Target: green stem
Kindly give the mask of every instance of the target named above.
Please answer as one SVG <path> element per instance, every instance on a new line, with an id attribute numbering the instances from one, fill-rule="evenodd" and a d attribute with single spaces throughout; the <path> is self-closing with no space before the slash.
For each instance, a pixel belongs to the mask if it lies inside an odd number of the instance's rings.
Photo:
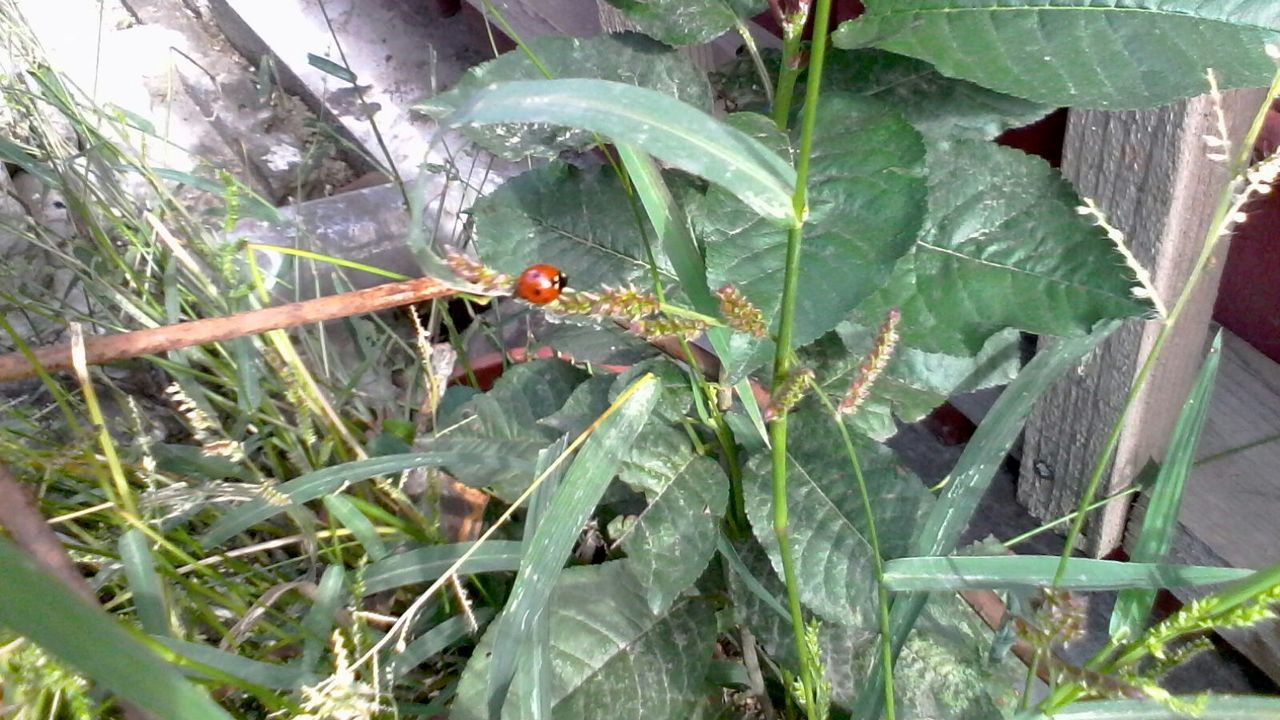
<path id="1" fill-rule="evenodd" d="M 884 578 L 884 559 L 879 541 L 875 517 L 866 482 L 858 460 L 851 436 L 841 414 L 829 397 L 815 384 L 815 395 L 831 415 L 839 431 L 856 480 L 867 526 L 867 541 L 872 552 L 873 566 L 877 590 L 878 618 L 880 638 L 879 642 L 882 666 L 884 670 L 884 707 L 886 720 L 896 720 L 894 693 L 893 663 L 890 616 L 890 601 Z"/>
<path id="2" fill-rule="evenodd" d="M 780 387 L 791 372 L 792 343 L 800 270 L 799 264 L 803 230 L 803 220 L 807 214 L 807 198 L 806 185 L 811 153 L 831 9 L 831 0 L 818 0 L 813 37 L 812 58 L 809 71 L 796 171 L 797 177 L 793 205 L 800 222 L 788 231 L 785 271 L 773 370 L 773 387 Z M 773 529 L 778 541 L 792 624 L 806 711 L 813 710 L 816 685 L 822 679 L 815 676 L 813 661 L 808 652 L 794 560 L 789 541 L 789 519 L 787 501 L 787 413 L 780 413 L 770 424 L 772 476 Z M 793 24 L 789 33 L 796 46 L 789 55 L 793 57 L 804 23 Z M 782 86 L 774 116 L 785 119 L 788 109 L 783 101 Z M 784 74 L 788 64 L 784 57 Z"/>
<path id="3" fill-rule="evenodd" d="M 779 129 L 786 130 L 796 85 L 803 65 L 801 51 L 803 32 L 807 19 L 808 2 L 803 2 L 799 10 L 783 22 L 783 51 L 777 89 L 774 95 L 772 107 L 772 119 Z M 813 36 L 817 39 L 817 27 Z M 822 19 L 824 26 L 826 21 Z"/>
<path id="4" fill-rule="evenodd" d="M 1248 167 L 1253 145 L 1271 104 L 1280 93 L 1280 72 L 1277 72 L 1231 167 L 1231 178 L 1220 197 L 1210 223 L 1198 258 L 1173 307 L 1157 335 L 1150 351 L 1144 360 L 1127 394 L 1119 416 L 1114 423 L 1079 502 L 1076 516 L 1068 533 L 1053 584 L 1058 585 L 1065 574 L 1068 562 L 1088 515 L 1087 509 L 1092 503 L 1119 441 L 1127 417 L 1150 375 L 1178 320 L 1184 311 L 1201 276 L 1211 261 L 1228 219 L 1234 214 L 1237 194 L 1243 191 L 1244 172 Z"/>

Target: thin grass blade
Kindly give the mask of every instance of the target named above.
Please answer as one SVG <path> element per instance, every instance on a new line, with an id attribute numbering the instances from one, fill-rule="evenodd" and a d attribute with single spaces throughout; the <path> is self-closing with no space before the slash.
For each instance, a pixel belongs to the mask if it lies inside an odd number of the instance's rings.
<path id="1" fill-rule="evenodd" d="M 155 561 L 145 534 L 136 527 L 124 533 L 117 545 L 140 624 L 146 633 L 156 636 L 172 636 L 169 612 L 166 603 L 162 581 L 155 568 Z"/>
<path id="2" fill-rule="evenodd" d="M 1170 549 L 1178 524 L 1183 489 L 1195 458 L 1195 451 L 1206 420 L 1221 355 L 1222 335 L 1220 330 L 1215 337 L 1205 361 L 1175 424 L 1164 459 L 1150 493 L 1149 500 L 1139 533 L 1130 554 L 1134 562 L 1154 563 L 1162 561 Z M 1155 600 L 1155 591 L 1148 589 L 1130 589 L 1119 592 L 1110 622 L 1110 635 L 1115 637 L 1123 633 L 1132 636 L 1145 624 Z"/>
<path id="3" fill-rule="evenodd" d="M 620 467 L 630 445 L 634 442 L 657 403 L 659 384 L 653 375 L 647 374 L 630 386 L 614 403 L 615 409 L 589 437 L 566 472 L 547 511 L 541 516 L 538 528 L 525 550 L 517 577 L 496 631 L 494 645 L 505 653 L 520 647 L 549 601 L 552 592 L 581 529 Z M 504 674 L 489 673 L 487 706 L 501 708 L 506 699 L 505 690 L 513 683 L 514 667 Z"/>
<path id="4" fill-rule="evenodd" d="M 1203 710 L 1192 716 L 1183 711 L 1171 708 L 1168 703 L 1157 700 L 1145 699 L 1087 701 L 1074 703 L 1065 708 L 1057 710 L 1050 716 L 1035 711 L 1019 714 L 1014 720 L 1185 720 L 1191 716 L 1201 720 L 1272 720 L 1280 716 L 1280 697 L 1209 695 L 1181 699 L 1192 706 L 1204 697 Z"/>
<path id="5" fill-rule="evenodd" d="M 470 542 L 460 543 L 422 547 L 390 556 L 367 567 L 364 575 L 363 590 L 366 595 L 417 583 L 428 583 L 437 579 L 474 545 Z M 521 557 L 521 543 L 514 541 L 500 541 L 490 540 L 481 545 L 459 569 L 457 574 L 461 576 L 483 572 L 515 571 L 519 568 Z"/>
<path id="6" fill-rule="evenodd" d="M 273 690 L 290 690 L 306 683 L 314 682 L 315 678 L 305 673 L 300 665 L 282 665 L 254 660 L 207 645 L 171 638 L 160 638 L 159 642 L 177 655 L 195 664 L 249 684 Z M 197 666 L 183 669 L 191 675 L 200 676 L 204 675 Z"/>
<path id="7" fill-rule="evenodd" d="M 339 521 L 344 528 L 348 529 L 375 563 L 387 557 L 388 551 L 372 522 L 343 494 L 324 496 L 323 502 L 328 512 Z"/>
<path id="8" fill-rule="evenodd" d="M 323 651 L 328 644 L 330 635 L 336 614 L 343 605 L 345 585 L 345 571 L 341 566 L 331 565 L 325 570 L 317 591 L 312 601 L 312 606 L 302 623 L 305 634 L 301 667 L 307 672 L 314 671 Z"/>
<path id="9" fill-rule="evenodd" d="M 891 560 L 885 566 L 886 587 L 892 592 L 937 592 L 970 589 L 1003 589 L 1048 587 L 1054 584 L 1054 574 L 1061 558 L 1054 556 L 1027 556 L 1010 555 L 971 557 L 914 557 Z M 1065 589 L 1098 591 L 1138 587 L 1155 589 L 1228 582 L 1250 576 L 1251 570 L 1235 568 L 1172 565 L 1075 558 L 1069 560 L 1067 572 L 1057 586 Z"/>
<path id="10" fill-rule="evenodd" d="M 230 720 L 230 716 L 203 691 L 190 683 L 174 668 L 99 608 L 89 605 L 23 555 L 10 541 L 0 538 L 0 583 L 5 589 L 4 601 L 0 603 L 0 625 L 28 638 L 102 686 L 159 717 L 174 720 Z"/>

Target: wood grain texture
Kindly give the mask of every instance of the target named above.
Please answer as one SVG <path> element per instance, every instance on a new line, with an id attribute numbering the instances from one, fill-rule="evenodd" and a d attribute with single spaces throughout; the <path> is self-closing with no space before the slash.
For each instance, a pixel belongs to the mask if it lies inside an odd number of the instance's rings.
<path id="1" fill-rule="evenodd" d="M 1224 167 L 1205 158 L 1204 135 L 1217 134 L 1213 104 L 1208 97 L 1198 97 L 1155 110 L 1118 112 L 1076 111 L 1071 114 L 1064 151 L 1063 173 L 1083 196 L 1092 198 L 1127 236 L 1130 250 L 1151 271 L 1158 292 L 1168 306 L 1182 289 L 1199 252 L 1212 213 L 1227 179 Z M 1131 321 L 1094 352 L 1075 372 L 1050 390 L 1034 410 L 1027 426 L 1018 498 L 1035 517 L 1047 521 L 1073 511 L 1132 380 L 1160 328 L 1156 322 Z M 1099 492 L 1099 497 L 1125 487 L 1149 459 L 1161 457 L 1174 422 L 1200 365 L 1222 258 L 1204 276 L 1126 424 L 1116 453 Z M 1094 515 L 1086 529 L 1087 551 L 1098 557 L 1117 547 L 1123 536 L 1128 503 L 1118 501 Z M 1261 90 L 1227 92 L 1223 101 L 1232 140 L 1242 139 L 1262 99 Z"/>

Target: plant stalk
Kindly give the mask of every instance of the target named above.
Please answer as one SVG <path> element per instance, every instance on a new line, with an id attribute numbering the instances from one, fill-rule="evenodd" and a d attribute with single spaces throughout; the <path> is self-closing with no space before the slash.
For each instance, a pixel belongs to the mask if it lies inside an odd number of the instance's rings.
<path id="1" fill-rule="evenodd" d="M 813 37 L 812 54 L 801 126 L 800 145 L 796 168 L 797 176 L 793 205 L 800 220 L 788 233 L 785 272 L 773 371 L 773 388 L 781 387 L 792 370 L 792 341 L 800 271 L 800 255 L 807 204 L 806 182 L 812 146 L 832 0 L 818 0 Z M 809 653 L 794 561 L 789 540 L 789 520 L 787 500 L 787 413 L 780 413 L 769 424 L 772 458 L 773 529 L 778 541 L 800 673 L 800 677 L 806 712 L 813 711 L 817 685 L 823 678 L 815 677 L 813 660 Z M 795 58 L 804 24 L 800 22 L 788 26 L 789 51 L 784 53 L 783 75 L 788 72 L 789 58 Z M 789 87 L 784 84 L 785 76 L 781 82 L 774 118 L 782 128 L 789 109 L 789 97 L 784 97 L 783 90 L 789 95 L 794 86 L 794 76 Z"/>

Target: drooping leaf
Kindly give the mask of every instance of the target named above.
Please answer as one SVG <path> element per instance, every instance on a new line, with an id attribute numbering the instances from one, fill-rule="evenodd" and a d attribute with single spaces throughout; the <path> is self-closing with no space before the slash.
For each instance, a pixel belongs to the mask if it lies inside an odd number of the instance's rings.
<path id="1" fill-rule="evenodd" d="M 400 679 L 427 660 L 470 635 L 472 631 L 472 617 L 478 626 L 484 627 L 493 616 L 493 611 L 487 607 L 474 610 L 470 618 L 465 614 L 456 616 L 442 622 L 408 643 L 403 651 L 397 652 L 389 659 L 382 672 L 393 681 Z"/>
<path id="2" fill-rule="evenodd" d="M 965 589 L 1001 589 L 1055 586 L 1054 577 L 1059 559 L 1053 556 L 1030 556 L 1008 555 L 985 557 L 915 557 L 890 560 L 885 565 L 885 584 L 893 592 L 916 591 L 935 592 Z M 1149 563 L 1111 561 L 1086 558 L 1070 558 L 1064 575 L 1056 586 L 1064 589 L 1085 590 L 1111 590 L 1134 587 L 1153 589 L 1228 582 L 1249 576 L 1254 571 L 1238 568 L 1165 565 Z"/>
<path id="3" fill-rule="evenodd" d="M 556 720 L 589 720 L 606 716 L 616 720 L 691 717 L 704 695 L 703 681 L 710 659 L 716 628 L 709 604 L 700 597 L 682 597 L 664 615 L 651 614 L 644 589 L 625 568 L 626 560 L 597 565 L 566 568 L 561 574 L 549 602 L 553 680 L 553 713 Z M 464 671 L 451 716 L 456 720 L 488 720 L 484 698 L 490 653 L 512 651 L 494 644 L 496 622 L 482 639 Z M 502 720 L 526 720 L 530 711 L 514 686 L 501 715 Z"/>
<path id="4" fill-rule="evenodd" d="M 892 109 L 873 100 L 833 93 L 824 95 L 818 113 L 809 178 L 809 214 L 804 228 L 794 338 L 798 347 L 812 341 L 831 329 L 887 279 L 895 261 L 912 247 L 924 208 L 923 144 L 918 133 Z M 734 285 L 763 312 L 765 321 L 775 326 L 780 304 L 788 231 L 761 219 L 732 197 L 714 187 L 690 218 L 705 243 L 710 286 Z M 727 375 L 735 379 L 772 356 L 772 342 L 736 333 L 730 340 L 730 357 L 724 358 Z"/>
<path id="5" fill-rule="evenodd" d="M 1103 319 L 1139 316 L 1150 307 L 1135 296 L 1136 277 L 1106 234 L 1074 209 L 1081 203 L 1069 184 L 1041 159 L 981 141 L 959 140 L 929 145 L 929 196 L 927 216 L 912 255 L 900 261 L 893 280 L 877 296 L 860 306 L 854 316 L 865 325 L 877 324 L 888 307 L 899 307 L 904 315 L 898 329 L 904 343 L 929 351 L 965 355 L 975 352 L 997 331 L 1009 327 L 1050 335 L 1083 335 Z"/>
<path id="6" fill-rule="evenodd" d="M 871 548 L 866 541 L 867 525 L 856 482 L 833 418 L 822 409 L 809 405 L 789 415 L 788 478 L 789 534 L 796 565 L 801 601 L 825 620 L 858 626 L 874 615 L 876 605 Z M 855 448 L 874 508 L 882 553 L 889 558 L 907 554 L 913 535 L 929 510 L 931 498 L 919 480 L 898 465 L 892 452 L 881 444 L 855 437 Z M 743 480 L 744 505 L 758 540 L 768 551 L 776 569 L 780 572 L 781 562 L 772 528 L 772 494 L 769 455 L 754 456 L 746 467 Z"/>
<path id="7" fill-rule="evenodd" d="M 552 263 L 566 274 L 570 287 L 583 290 L 597 290 L 606 285 L 618 286 L 633 282 L 647 287 L 650 281 L 644 242 L 624 190 L 614 172 L 607 168 L 583 170 L 561 163 L 553 163 L 514 178 L 474 205 L 474 243 L 481 260 L 499 270 L 514 274 L 537 262 Z M 659 249 L 655 248 L 659 274 L 665 284 L 675 282 L 672 270 Z"/>
<path id="8" fill-rule="evenodd" d="M 501 617 L 495 625 L 495 644 L 507 652 L 525 653 L 529 632 L 538 616 L 546 610 L 557 580 L 583 526 L 617 472 L 622 458 L 648 420 L 658 397 L 658 384 L 653 377 L 646 375 L 633 383 L 628 392 L 619 397 L 611 407 L 611 412 L 586 440 L 565 473 L 545 513 L 539 513 L 538 527 L 532 538 L 524 543 L 520 568 Z M 511 683 L 516 663 L 504 663 L 505 672 L 488 678 L 490 704 L 502 702 Z"/>
<path id="9" fill-rule="evenodd" d="M 246 683 L 271 689 L 284 690 L 295 689 L 301 685 L 315 682 L 316 677 L 306 672 L 302 665 L 270 663 L 256 660 L 206 644 L 165 637 L 157 639 L 159 643 L 177 655 L 199 665 L 236 678 Z M 187 674 L 199 677 L 207 674 L 198 668 L 183 668 Z"/>
<path id="10" fill-rule="evenodd" d="M 945 75 L 968 80 L 1001 92 L 1057 106 L 1076 106 L 1115 109 L 1151 107 L 1206 92 L 1205 71 L 1212 67 L 1224 88 L 1267 86 L 1276 69 L 1263 50 L 1265 44 L 1280 41 L 1280 7 L 1270 0 L 1237 0 L 1211 3 L 1198 0 L 1137 0 L 1120 4 L 1104 0 L 1010 0 L 994 3 L 984 0 L 867 0 L 865 15 L 841 25 L 832 37 L 837 46 L 847 48 L 873 46 L 929 61 Z"/>
<path id="11" fill-rule="evenodd" d="M 710 109 L 710 91 L 704 74 L 684 56 L 671 48 L 640 34 L 622 33 L 589 38 L 543 37 L 527 41 L 528 50 L 537 57 L 551 78 L 592 78 L 622 82 L 659 91 L 702 109 Z M 585 148 L 595 142 L 590 132 L 558 126 L 521 124 L 509 125 L 474 126 L 466 129 L 468 136 L 489 151 L 510 159 L 518 159 L 528 156 L 554 158 L 565 150 Z M 471 95 L 491 84 L 516 80 L 548 79 L 523 50 L 517 49 L 468 70 L 452 89 L 417 103 L 412 108 L 440 120 L 461 107 Z"/>
<path id="12" fill-rule="evenodd" d="M 1221 355 L 1222 334 L 1219 330 L 1211 345 L 1209 353 L 1185 402 L 1170 437 L 1167 450 L 1145 508 L 1141 515 L 1141 524 L 1129 558 L 1135 562 L 1162 562 L 1165 558 L 1177 533 L 1183 487 L 1192 467 L 1199 438 L 1206 420 Z M 1155 599 L 1155 591 L 1135 589 L 1119 592 L 1111 617 L 1110 632 L 1113 637 L 1124 632 L 1131 636 L 1140 630 L 1151 610 Z"/>
<path id="13" fill-rule="evenodd" d="M 884 441 L 897 432 L 896 418 L 908 424 L 920 420 L 954 394 L 968 392 L 1009 382 L 1020 368 L 1019 333 L 1009 330 L 992 336 L 977 355 L 972 357 L 925 352 L 902 342 L 898 343 L 884 372 L 871 388 L 871 393 L 850 420 L 857 431 L 875 440 Z M 846 392 L 872 348 L 877 331 L 853 322 L 840 323 L 836 330 L 800 352 L 802 363 L 815 370 L 820 384 L 827 393 L 837 397 Z"/>
<path id="14" fill-rule="evenodd" d="M 544 123 L 588 130 L 610 140 L 634 146 L 671 166 L 707 180 L 728 191 L 759 214 L 784 227 L 798 222 L 792 200 L 796 179 L 794 168 L 745 134 L 705 112 L 670 95 L 624 83 L 586 79 L 551 80 L 515 81 L 491 85 L 475 94 L 447 119 L 449 124 L 459 126 L 510 123 Z"/>
<path id="15" fill-rule="evenodd" d="M 40 568 L 6 539 L 0 537 L 0 581 L 5 589 L 4 601 L 0 603 L 0 625 L 26 637 L 100 685 L 159 717 L 181 720 L 230 720 L 230 716 L 203 691 L 185 680 L 179 672 L 103 611 L 74 594 L 59 581 Z"/>
<path id="16" fill-rule="evenodd" d="M 678 46 L 705 43 L 711 41 L 733 28 L 740 18 L 750 17 L 759 13 L 765 8 L 765 0 L 607 0 L 609 4 L 622 10 L 638 30 L 665 43 Z"/>
<path id="17" fill-rule="evenodd" d="M 676 470 L 670 482 L 649 497 L 649 505 L 637 518 L 630 530 L 620 541 L 628 557 L 628 567 L 645 589 L 650 609 L 659 615 L 701 575 L 715 550 L 720 523 L 728 502 L 728 481 L 718 463 L 706 457 L 689 453 L 688 462 Z"/>

